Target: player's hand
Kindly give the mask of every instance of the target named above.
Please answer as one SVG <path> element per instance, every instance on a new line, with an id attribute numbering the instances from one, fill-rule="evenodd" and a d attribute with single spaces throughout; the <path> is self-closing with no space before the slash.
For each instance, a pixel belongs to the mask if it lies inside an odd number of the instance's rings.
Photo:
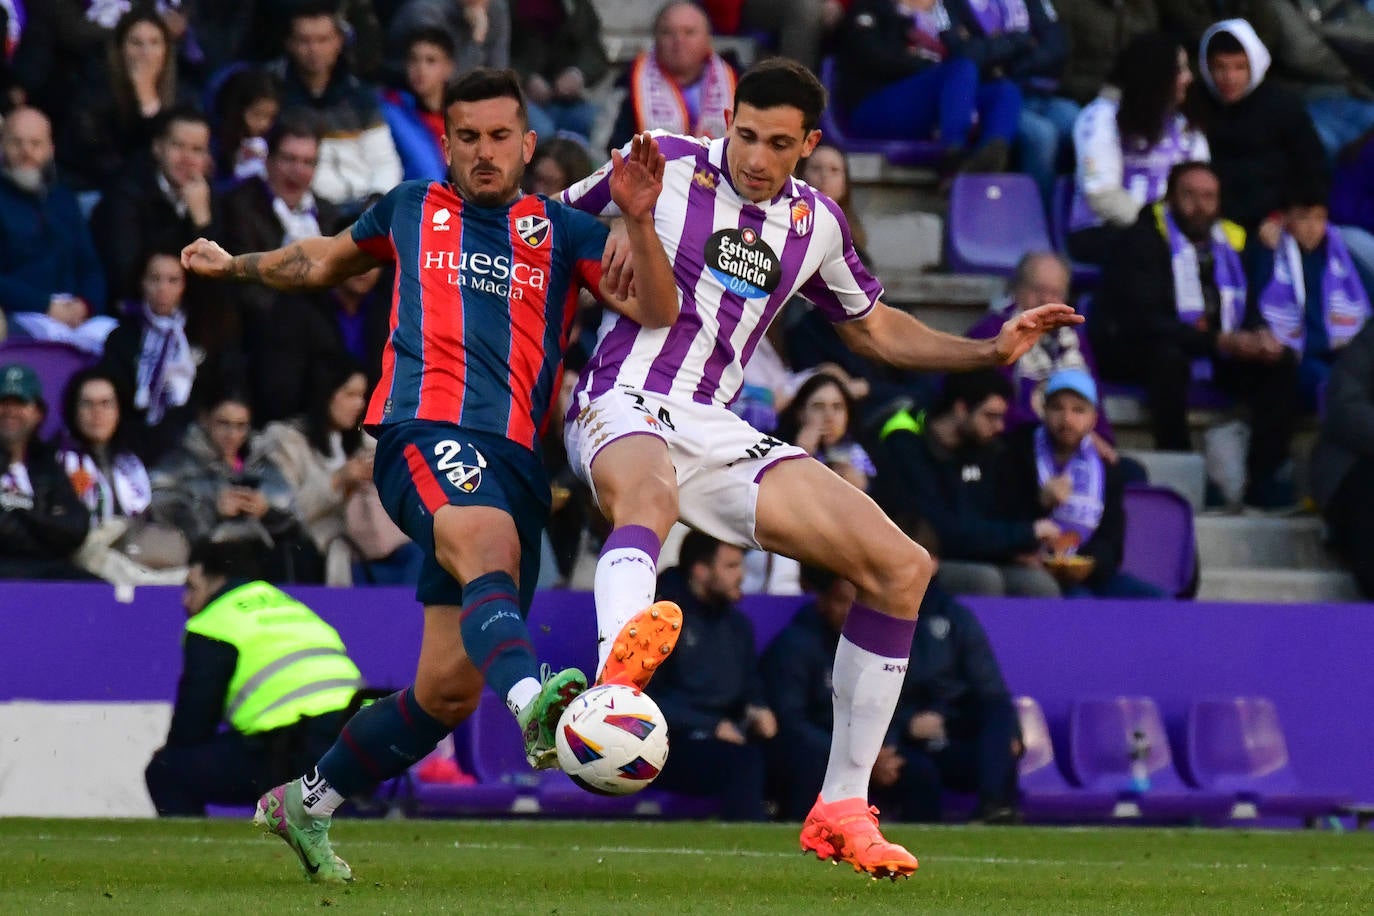
<path id="1" fill-rule="evenodd" d="M 776 717 L 772 710 L 766 707 L 752 706 L 746 706 L 746 722 L 749 729 L 755 736 L 763 740 L 769 740 L 776 736 L 778 729 Z"/>
<path id="2" fill-rule="evenodd" d="M 628 231 L 623 220 L 616 220 L 612 224 L 603 252 L 602 263 L 602 285 L 611 291 L 617 300 L 624 301 L 631 296 L 634 273 L 631 244 L 628 237 Z"/>
<path id="3" fill-rule="evenodd" d="M 746 737 L 732 720 L 723 719 L 718 724 L 714 733 L 715 739 L 729 744 L 742 745 L 747 743 Z"/>
<path id="4" fill-rule="evenodd" d="M 635 136 L 632 140 L 628 156 L 622 156 L 619 150 L 612 150 L 612 169 L 610 184 L 612 199 L 627 219 L 642 220 L 652 219 L 654 207 L 661 191 L 667 161 L 659 149 L 656 139 L 648 131 Z"/>
<path id="5" fill-rule="evenodd" d="M 220 279 L 228 276 L 233 257 L 217 243 L 203 237 L 197 239 L 183 249 L 181 253 L 181 261 L 183 268 L 195 274 L 214 279 Z"/>
<path id="6" fill-rule="evenodd" d="M 1068 305 L 1056 303 L 1041 306 L 1021 312 L 1006 321 L 994 342 L 999 365 L 1011 365 L 1029 350 L 1044 333 L 1062 327 L 1082 324 L 1085 318 L 1078 314 Z"/>

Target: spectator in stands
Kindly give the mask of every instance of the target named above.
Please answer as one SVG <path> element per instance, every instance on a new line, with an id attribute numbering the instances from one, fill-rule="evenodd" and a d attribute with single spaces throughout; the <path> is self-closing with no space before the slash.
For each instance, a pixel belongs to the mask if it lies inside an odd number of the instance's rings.
<path id="1" fill-rule="evenodd" d="M 134 8 L 120 17 L 108 41 L 109 73 L 103 80 L 85 85 L 69 106 L 58 137 L 58 163 L 65 178 L 81 190 L 101 190 L 119 179 L 131 161 L 146 157 L 161 113 L 178 102 L 176 50 L 172 35 L 162 17 L 150 6 Z"/>
<path id="2" fill-rule="evenodd" d="M 383 64 L 384 35 L 376 9 L 380 0 L 273 0 L 254 3 L 245 37 L 240 45 L 240 52 L 233 57 L 265 61 L 277 56 L 290 34 L 295 16 L 302 11 L 323 9 L 337 21 L 346 41 L 346 49 L 351 71 L 364 79 L 374 80 L 379 78 Z M 205 7 L 206 3 L 198 3 L 196 7 Z"/>
<path id="3" fill-rule="evenodd" d="M 827 29 L 836 25 L 842 17 L 845 5 L 834 0 L 705 0 L 704 5 L 710 15 L 713 26 L 719 34 L 735 35 L 756 32 L 767 33 L 770 45 L 782 56 L 798 61 L 814 71 L 819 67 L 821 46 Z"/>
<path id="4" fill-rule="evenodd" d="M 199 236 L 208 233 L 215 216 L 215 201 L 208 179 L 212 164 L 209 153 L 210 127 L 204 115 L 192 107 L 175 107 L 163 113 L 152 146 L 152 167 L 133 166 L 120 183 L 106 192 L 91 217 L 92 232 L 105 269 L 111 298 L 137 299 L 140 295 L 140 270 L 148 250 L 179 250 Z"/>
<path id="5" fill-rule="evenodd" d="M 601 39 L 601 21 L 593 0 L 514 0 L 512 18 L 521 25 L 511 33 L 510 64 L 524 78 L 527 98 L 546 115 L 554 129 L 574 133 L 585 140 L 589 139 L 598 113 L 597 106 L 586 98 L 586 89 L 601 81 L 611 69 Z"/>
<path id="6" fill-rule="evenodd" d="M 713 49 L 710 23 L 702 9 L 688 0 L 674 0 L 661 8 L 653 23 L 654 44 L 652 50 L 642 52 L 636 57 L 627 74 L 626 95 L 611 135 L 611 145 L 618 148 L 628 142 L 634 133 L 653 129 L 697 136 L 722 137 L 725 131 L 725 111 L 732 108 L 736 75 L 734 69 Z"/>
<path id="7" fill-rule="evenodd" d="M 779 437 L 802 448 L 859 489 L 866 490 L 876 470 L 869 455 L 856 439 L 853 426 L 855 417 L 854 400 L 842 379 L 825 372 L 817 372 L 801 384 L 786 409 L 780 413 L 777 431 Z"/>
<path id="8" fill-rule="evenodd" d="M 1050 0 L 944 0 L 954 27 L 944 36 L 952 55 L 970 58 L 978 65 L 980 79 L 985 81 L 1007 78 L 1014 82 L 1021 92 L 1022 105 L 1017 136 L 1018 157 L 1021 169 L 1035 179 L 1045 201 L 1050 201 L 1061 155 L 1071 148 L 1073 125 L 1081 107 L 1069 99 L 1054 94 L 1067 54 L 1067 37 Z"/>
<path id="9" fill-rule="evenodd" d="M 965 171 L 999 172 L 1005 170 L 1021 112 L 1021 94 L 1015 83 L 1004 77 L 980 80 L 978 63 L 957 51 L 958 31 L 941 0 L 854 0 L 840 29 L 837 59 L 839 107 L 848 112 L 849 125 L 855 136 L 913 140 L 937 138 L 946 151 L 947 166 Z"/>
<path id="10" fill-rule="evenodd" d="M 878 474 L 874 492 L 888 515 L 909 531 L 925 524 L 932 535 L 922 540 L 922 545 L 939 551 L 942 559 L 935 581 L 952 594 L 1020 595 L 1058 598 L 1059 587 L 1040 561 L 1040 550 L 1061 535 L 1062 529 L 1047 513 L 1031 521 L 1011 517 L 998 502 L 999 447 L 1012 394 L 1011 383 L 994 369 L 946 376 L 940 400 L 928 414 L 899 411 L 883 426 L 877 458 Z"/>
<path id="11" fill-rule="evenodd" d="M 848 159 L 839 148 L 823 140 L 813 150 L 810 156 L 799 160 L 797 176 L 838 204 L 845 217 L 856 251 L 864 262 L 868 263 L 867 246 L 867 235 L 859 212 L 852 199 L 851 188 L 852 183 Z"/>
<path id="12" fill-rule="evenodd" d="M 1350 568 L 1365 600 L 1374 600 L 1374 323 L 1367 323 L 1344 349 L 1331 370 L 1318 437 L 1311 457 L 1310 478 L 1311 492 L 1328 526 L 1331 545 Z"/>
<path id="13" fill-rule="evenodd" d="M 85 539 L 89 526 L 89 512 L 77 496 L 53 450 L 35 436 L 47 411 L 37 374 L 27 365 L 11 364 L 0 367 L 0 489 L 0 579 L 89 579 L 70 559 Z"/>
<path id="14" fill-rule="evenodd" d="M 1194 86 L 1195 111 L 1206 134 L 1212 162 L 1222 188 L 1221 211 L 1249 233 L 1255 233 L 1270 216 L 1282 208 L 1292 185 L 1305 176 L 1323 177 L 1327 169 L 1321 142 L 1299 95 L 1292 89 L 1267 78 L 1271 61 L 1270 53 L 1248 21 L 1233 19 L 1216 23 L 1204 33 L 1199 48 L 1203 92 Z"/>
<path id="15" fill-rule="evenodd" d="M 229 392 L 211 398 L 198 421 L 188 429 L 181 445 L 149 469 L 153 492 L 150 510 L 153 519 L 174 525 L 185 533 L 192 543 L 207 537 L 216 540 L 252 540 L 262 545 L 263 556 L 272 553 L 271 578 L 276 581 L 318 580 L 318 559 L 313 550 L 302 550 L 301 531 L 291 488 L 278 468 L 251 446 L 251 411 L 244 396 Z"/>
<path id="16" fill-rule="evenodd" d="M 1139 36 L 1158 30 L 1160 26 L 1159 0 L 1055 0 L 1054 5 L 1068 37 L 1068 54 L 1057 92 L 1080 105 L 1086 105 L 1096 98 L 1118 66 L 1118 62 L 1126 46 Z"/>
<path id="17" fill-rule="evenodd" d="M 996 656 L 977 617 L 936 583 L 928 590 L 921 606 L 908 669 L 888 742 L 875 768 L 875 784 L 887 783 L 905 821 L 940 821 L 943 813 L 943 794 L 948 790 L 977 793 L 978 802 L 973 819 L 993 825 L 1018 822 L 1017 762 L 1023 752 L 1019 721 Z"/>
<path id="18" fill-rule="evenodd" d="M 381 114 L 375 88 L 351 73 L 343 57 L 345 34 L 336 13 L 336 0 L 318 0 L 296 5 L 291 14 L 285 57 L 272 65 L 272 71 L 284 81 L 282 113 L 309 112 L 319 119 L 323 138 L 312 188 L 316 195 L 347 210 L 351 215 L 360 212 L 371 199 L 393 188 L 402 178 L 401 162 L 391 134 Z"/>
<path id="19" fill-rule="evenodd" d="M 1135 38 L 1123 52 L 1110 84 L 1081 114 L 1073 128 L 1077 162 L 1073 203 L 1069 219 L 1068 250 L 1076 260 L 1103 265 L 1123 232 L 1135 222 L 1142 211 L 1163 196 L 1170 168 L 1180 162 L 1209 160 L 1208 142 L 1180 110 L 1192 81 L 1187 55 L 1174 39 L 1157 32 Z"/>
<path id="20" fill-rule="evenodd" d="M 478 67 L 505 68 L 510 65 L 511 17 L 507 0 L 406 0 L 392 18 L 387 31 L 387 71 L 395 76 L 403 73 L 407 37 L 420 28 L 442 28 L 450 34 L 455 51 L 454 58 L 455 73 L 462 74 Z"/>
<path id="21" fill-rule="evenodd" d="M 294 493 L 296 507 L 307 533 L 325 560 L 325 585 L 347 586 L 366 578 L 360 569 L 355 576 L 354 567 L 363 559 L 355 554 L 349 531 L 349 502 L 355 498 L 365 498 L 372 479 L 374 440 L 362 432 L 360 425 L 368 391 L 368 379 L 361 367 L 344 360 L 336 364 L 331 375 L 322 379 L 309 410 L 297 421 L 268 423 L 259 442 L 260 452 L 279 469 Z M 396 566 L 398 575 L 385 577 L 387 581 L 416 583 L 423 552 L 409 541 L 397 551 L 397 556 L 377 561 L 374 566 Z"/>
<path id="22" fill-rule="evenodd" d="M 11 112 L 0 127 L 0 153 L 3 157 L 3 171 L 0 175 L 0 306 L 6 313 L 27 312 L 44 314 L 66 323 L 105 311 L 107 286 L 92 238 L 72 192 L 54 177 L 52 137 L 48 118 L 36 109 L 24 107 Z"/>
<path id="23" fill-rule="evenodd" d="M 1200 48 L 1206 33 L 1224 26 L 1227 21 L 1242 20 L 1251 26 L 1261 44 L 1270 49 L 1276 48 L 1283 38 L 1280 18 L 1267 0 L 1157 0 L 1161 30 L 1181 40 L 1191 53 Z M 1202 50 L 1196 62 L 1206 78 L 1206 52 Z"/>
<path id="24" fill-rule="evenodd" d="M 280 115 L 282 100 L 282 88 L 278 79 L 268 71 L 251 67 L 228 76 L 215 101 L 219 125 L 214 137 L 216 179 L 231 183 L 265 174 L 268 151 L 268 138 Z"/>
<path id="25" fill-rule="evenodd" d="M 182 642 L 183 664 L 166 742 L 152 757 L 144 775 L 148 790 L 159 816 L 204 816 L 206 803 L 249 804 L 283 775 L 294 772 L 332 745 L 347 718 L 364 681 L 337 633 L 306 606 L 261 579 L 251 545 L 219 542 L 196 544 L 182 599 L 188 617 Z"/>
<path id="26" fill-rule="evenodd" d="M 317 165 L 328 144 L 320 139 L 317 123 L 297 115 L 285 115 L 269 137 L 265 178 L 252 178 L 223 195 L 219 241 L 231 250 L 271 251 L 297 240 L 337 232 L 344 220 L 338 207 L 310 190 L 317 182 Z M 311 386 L 321 370 L 336 355 L 338 335 L 322 306 L 324 295 L 284 293 L 263 286 L 240 285 L 226 293 L 240 310 L 244 326 L 244 345 L 253 413 L 263 423 L 296 416 L 307 409 Z"/>
<path id="27" fill-rule="evenodd" d="M 92 3 L 87 0 L 41 0 L 23 4 L 27 19 L 24 24 L 23 39 L 15 49 L 14 71 L 27 96 L 28 102 L 51 116 L 61 134 L 62 121 L 73 99 L 81 93 L 82 87 L 100 84 L 109 79 L 105 48 L 119 17 L 129 7 L 113 3 Z"/>
<path id="28" fill-rule="evenodd" d="M 1050 376 L 1062 368 L 1081 368 L 1095 376 L 1096 369 L 1084 328 L 1077 326 L 1044 335 L 1031 349 L 1013 364 L 1000 370 L 1013 384 L 1013 393 L 1006 419 L 1007 429 L 1011 431 L 1038 423 L 1044 416 L 1044 388 Z M 1062 256 L 1052 251 L 1029 252 L 1018 262 L 1009 283 L 1009 297 L 997 304 L 965 333 L 975 339 L 994 339 L 1004 323 L 1018 313 L 1050 303 L 1068 301 L 1071 275 L 1069 266 Z M 1107 460 L 1115 462 L 1114 437 L 1105 415 L 1099 417 L 1093 433 L 1093 443 Z"/>
<path id="29" fill-rule="evenodd" d="M 1030 521 L 1048 512 L 1065 534 L 1053 545 L 1055 554 L 1046 561 L 1046 568 L 1057 578 L 1066 597 L 1164 598 L 1161 590 L 1119 569 L 1124 555 L 1125 523 L 1123 496 L 1125 482 L 1119 465 L 1104 461 L 1090 439 L 1097 420 L 1098 388 L 1093 378 L 1084 368 L 1067 368 L 1054 372 L 1045 388 L 1044 423 L 1022 428 L 1009 436 L 1005 470 L 998 475 L 1005 488 L 1001 503 Z"/>
<path id="30" fill-rule="evenodd" d="M 333 332 L 331 350 L 347 357 L 363 367 L 371 386 L 380 377 L 382 353 L 390 333 L 391 282 L 380 282 L 387 270 L 380 267 L 349 278 L 326 294 L 323 303 L 325 321 Z"/>
<path id="31" fill-rule="evenodd" d="M 1252 493 L 1245 498 L 1257 505 L 1283 496 L 1264 497 L 1262 492 L 1274 488 L 1286 461 L 1296 405 L 1296 360 L 1246 306 L 1250 289 L 1238 250 L 1243 246 L 1244 231 L 1220 218 L 1219 183 L 1209 164 L 1189 161 L 1171 169 L 1164 202 L 1142 209 L 1136 223 L 1123 234 L 1103 274 L 1103 284 L 1088 320 L 1088 332 L 1105 378 L 1144 385 L 1156 449 L 1191 451 L 1187 414 L 1188 391 L 1195 369 L 1251 406 L 1253 432 L 1247 462 Z"/>
<path id="32" fill-rule="evenodd" d="M 1293 189 L 1284 216 L 1284 228 L 1275 252 L 1263 246 L 1251 246 L 1249 278 L 1261 318 L 1274 339 L 1298 360 L 1298 390 L 1304 407 L 1313 409 L 1340 352 L 1370 319 L 1370 296 L 1340 232 L 1329 224 L 1326 187 L 1317 182 L 1306 182 Z"/>
<path id="33" fill-rule="evenodd" d="M 832 665 L 844 622 L 858 595 L 853 583 L 818 566 L 801 566 L 801 585 L 810 598 L 766 649 L 760 660 L 760 670 L 769 707 L 774 711 L 778 726 L 777 738 L 768 745 L 770 780 L 777 793 L 782 820 L 803 820 L 821 790 L 833 729 Z"/>
<path id="34" fill-rule="evenodd" d="M 381 108 L 402 162 L 404 178 L 444 181 L 447 174 L 443 151 L 444 125 L 443 99 L 445 87 L 455 74 L 453 38 L 444 29 L 436 27 L 419 28 L 408 37 L 405 61 L 405 90 L 389 90 L 384 93 Z"/>
<path id="35" fill-rule="evenodd" d="M 57 456 L 75 491 L 90 513 L 91 530 L 74 559 L 85 570 L 117 585 L 174 584 L 184 578 L 188 547 L 185 537 L 173 527 L 150 522 L 145 516 L 151 500 L 151 485 L 145 465 L 133 449 L 131 427 L 126 421 L 128 400 L 115 375 L 102 366 L 80 370 L 69 381 L 63 395 L 63 416 L 66 432 Z"/>
<path id="36" fill-rule="evenodd" d="M 684 612 L 683 628 L 676 649 L 657 671 L 648 691 L 674 728 L 673 751 L 656 784 L 666 790 L 717 797 L 721 803 L 721 818 L 727 820 L 762 820 L 765 767 L 762 743 L 776 736 L 777 722 L 766 701 L 757 669 L 752 622 L 735 607 L 741 596 L 743 550 L 693 531 L 683 539 L 677 566 L 660 574 L 658 598 L 677 602 Z"/>
<path id="37" fill-rule="evenodd" d="M 569 187 L 592 173 L 594 167 L 586 146 L 572 139 L 562 136 L 540 141 L 526 171 L 526 191 L 555 198 L 564 189 Z"/>
<path id="38" fill-rule="evenodd" d="M 186 335 L 186 316 L 183 306 L 186 290 L 186 274 L 177 251 L 154 252 L 146 258 L 142 273 L 142 297 L 106 341 L 103 357 L 104 370 L 116 380 L 121 390 L 133 393 L 126 422 L 137 452 L 147 461 L 154 461 L 180 442 L 194 416 L 191 397 L 197 374 L 196 353 Z"/>

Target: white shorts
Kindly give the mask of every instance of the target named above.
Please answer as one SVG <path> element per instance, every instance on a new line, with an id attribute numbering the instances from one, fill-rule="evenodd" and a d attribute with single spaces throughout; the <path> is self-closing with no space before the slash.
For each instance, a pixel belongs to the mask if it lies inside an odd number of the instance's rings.
<path id="1" fill-rule="evenodd" d="M 651 435 L 666 443 L 679 488 L 679 512 L 684 523 L 722 541 L 747 548 L 760 548 L 755 536 L 757 492 L 764 472 L 779 461 L 810 456 L 802 449 L 762 433 L 720 404 L 703 404 L 619 386 L 591 401 L 564 431 L 569 464 L 582 480 L 591 486 L 591 466 L 600 450 L 613 441 L 635 435 Z"/>

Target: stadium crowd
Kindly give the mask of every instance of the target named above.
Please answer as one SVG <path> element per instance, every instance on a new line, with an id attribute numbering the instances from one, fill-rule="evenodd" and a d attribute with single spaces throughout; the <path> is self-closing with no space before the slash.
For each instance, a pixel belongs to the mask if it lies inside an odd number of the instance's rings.
<path id="1" fill-rule="evenodd" d="M 1121 571 L 1121 487 L 1144 472 L 1119 454 L 1101 396 L 1104 383 L 1140 386 L 1157 449 L 1192 450 L 1187 408 L 1199 382 L 1239 400 L 1252 427 L 1239 486 L 1211 486 L 1211 502 L 1276 510 L 1299 504 L 1292 442 L 1299 423 L 1329 406 L 1349 412 L 1357 386 L 1339 357 L 1366 352 L 1374 248 L 1374 13 L 1355 0 L 802 0 L 668 2 L 654 18 L 652 45 L 619 73 L 604 52 L 596 6 L 588 0 L 325 0 L 224 4 L 193 0 L 0 0 L 7 41 L 0 65 L 0 336 L 0 438 L 9 456 L 0 484 L 0 575 L 12 578 L 101 578 L 138 584 L 179 580 L 197 538 L 256 540 L 272 581 L 345 584 L 414 582 L 418 552 L 384 515 L 371 480 L 371 442 L 358 425 L 387 340 L 392 278 L 380 270 L 311 296 L 207 283 L 184 272 L 177 253 L 199 235 L 242 253 L 340 230 L 401 179 L 442 179 L 443 86 L 474 65 L 513 66 L 523 78 L 540 143 L 526 176 L 528 191 L 554 195 L 606 158 L 592 137 L 617 145 L 642 128 L 720 136 L 739 68 L 712 34 L 741 35 L 826 73 L 838 119 L 852 137 L 935 142 L 939 175 L 1017 170 L 1030 175 L 1052 209 L 1057 185 L 1072 175 L 1065 252 L 1029 251 L 976 336 L 988 336 L 1014 311 L 1086 293 L 1087 326 L 1053 333 L 1001 375 L 941 379 L 885 371 L 847 350 L 831 326 L 803 300 L 787 310 L 760 345 L 735 408 L 761 430 L 797 444 L 865 491 L 941 556 L 940 582 L 953 594 L 1158 594 Z M 1374 455 L 1356 423 L 1321 423 L 1318 456 L 1338 454 L 1337 477 L 1313 489 L 1339 547 L 1358 562 L 1374 554 L 1364 470 Z M 565 585 L 604 531 L 598 513 L 565 465 L 557 409 L 544 443 L 556 497 L 546 546 L 545 585 Z M 800 176 L 841 204 L 862 258 L 866 241 L 842 148 L 821 145 Z M 743 558 L 746 589 L 798 594 L 805 575 L 794 563 L 754 553 Z M 570 382 L 595 341 L 601 308 L 585 298 L 566 372 Z M 44 387 L 54 347 L 77 354 L 61 386 Z"/>

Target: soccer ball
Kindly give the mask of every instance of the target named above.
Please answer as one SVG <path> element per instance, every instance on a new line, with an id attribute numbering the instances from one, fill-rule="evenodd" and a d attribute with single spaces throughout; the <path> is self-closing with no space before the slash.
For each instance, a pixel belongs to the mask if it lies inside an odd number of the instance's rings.
<path id="1" fill-rule="evenodd" d="M 563 713 L 557 726 L 556 743 L 559 765 L 579 787 L 597 794 L 618 796 L 632 794 L 645 788 L 657 777 L 667 758 L 669 747 L 666 720 L 657 705 L 645 694 L 629 686 L 610 684 L 592 688 L 576 698 Z"/>

